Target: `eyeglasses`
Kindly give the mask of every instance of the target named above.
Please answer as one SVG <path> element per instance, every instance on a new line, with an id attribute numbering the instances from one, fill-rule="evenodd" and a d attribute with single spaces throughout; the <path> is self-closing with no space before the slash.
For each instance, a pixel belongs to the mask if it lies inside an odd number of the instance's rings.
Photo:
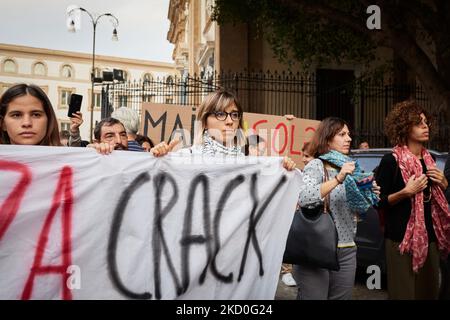
<path id="1" fill-rule="evenodd" d="M 240 120 L 242 115 L 240 112 L 236 111 L 230 112 L 230 113 L 222 111 L 217 111 L 209 113 L 213 115 L 214 115 L 217 120 L 221 121 L 225 121 L 228 116 L 229 115 L 232 121 L 236 121 Z"/>

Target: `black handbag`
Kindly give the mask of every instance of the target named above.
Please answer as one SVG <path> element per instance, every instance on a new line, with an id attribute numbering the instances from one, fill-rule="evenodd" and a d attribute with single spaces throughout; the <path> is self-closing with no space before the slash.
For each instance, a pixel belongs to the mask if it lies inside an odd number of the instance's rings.
<path id="1" fill-rule="evenodd" d="M 338 235 L 334 221 L 329 210 L 329 193 L 325 198 L 324 205 L 314 209 L 300 208 L 295 212 L 292 224 L 289 231 L 282 263 L 295 264 L 304 264 L 313 267 L 331 269 L 329 270 L 339 271 L 339 265 L 337 253 Z M 324 167 L 324 182 L 328 180 L 328 173 Z"/>

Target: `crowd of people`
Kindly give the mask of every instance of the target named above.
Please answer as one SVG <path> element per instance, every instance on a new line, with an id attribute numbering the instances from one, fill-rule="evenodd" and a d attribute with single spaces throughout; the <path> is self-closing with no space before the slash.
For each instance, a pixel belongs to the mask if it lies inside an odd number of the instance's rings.
<path id="1" fill-rule="evenodd" d="M 351 299 L 356 270 L 356 248 L 355 239 L 358 217 L 370 206 L 375 206 L 385 214 L 385 238 L 389 299 L 437 299 L 439 294 L 439 259 L 446 259 L 450 250 L 450 222 L 448 181 L 450 177 L 450 163 L 447 159 L 445 173 L 437 168 L 434 157 L 425 149 L 433 127 L 432 119 L 426 110 L 413 101 L 405 101 L 396 105 L 387 116 L 385 130 L 392 144 L 392 152 L 385 155 L 381 161 L 376 175 L 362 171 L 358 164 L 350 156 L 352 140 L 349 125 L 340 118 L 330 117 L 322 120 L 311 141 L 303 146 L 302 153 L 304 168 L 302 174 L 303 184 L 299 191 L 298 207 L 303 208 L 313 208 L 323 205 L 325 199 L 329 198 L 329 205 L 338 234 L 338 248 L 339 271 L 334 271 L 301 263 L 283 267 L 282 275 L 293 274 L 295 280 L 286 281 L 298 286 L 298 299 Z M 156 157 L 163 157 L 173 150 L 179 141 L 153 143 L 148 137 L 139 134 L 139 118 L 136 112 L 126 107 L 119 108 L 113 112 L 112 116 L 101 120 L 94 129 L 94 140 L 91 144 L 80 137 L 80 127 L 83 123 L 82 112 L 72 113 L 70 131 L 59 132 L 57 120 L 51 102 L 45 93 L 36 85 L 18 84 L 7 89 L 0 99 L 0 144 L 81 147 L 93 148 L 99 153 L 105 155 L 117 150 L 149 152 Z M 243 134 L 243 108 L 234 94 L 225 90 L 219 90 L 208 95 L 199 106 L 197 117 L 199 126 L 193 146 L 176 151 L 184 154 L 223 155 L 233 157 L 266 155 L 267 148 L 265 140 L 254 133 L 247 136 Z M 288 157 L 283 158 L 283 167 L 290 172 L 296 168 L 295 162 Z M 369 148 L 368 142 L 362 142 L 358 148 Z"/>

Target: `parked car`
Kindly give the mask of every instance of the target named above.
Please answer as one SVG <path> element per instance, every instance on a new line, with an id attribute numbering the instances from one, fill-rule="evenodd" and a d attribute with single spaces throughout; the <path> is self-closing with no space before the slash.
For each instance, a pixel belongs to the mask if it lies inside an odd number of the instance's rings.
<path id="1" fill-rule="evenodd" d="M 357 263 L 358 267 L 366 268 L 371 265 L 379 265 L 383 274 L 386 270 L 384 246 L 384 236 L 380 224 L 379 216 L 377 210 L 373 208 L 370 208 L 362 221 L 358 222 L 356 238 L 357 250 Z M 382 149 L 360 149 L 352 150 L 351 157 L 358 160 L 361 167 L 364 171 L 373 171 L 379 164 L 383 155 L 392 151 L 390 148 L 384 148 Z M 429 150 L 431 154 L 435 156 L 437 165 L 440 170 L 444 169 L 447 153 L 441 153 L 433 150 Z"/>

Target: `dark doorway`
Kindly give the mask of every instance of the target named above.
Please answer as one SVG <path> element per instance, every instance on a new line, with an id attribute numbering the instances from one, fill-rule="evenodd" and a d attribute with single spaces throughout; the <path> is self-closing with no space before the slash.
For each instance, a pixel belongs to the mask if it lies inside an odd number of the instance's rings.
<path id="1" fill-rule="evenodd" d="M 354 128 L 354 107 L 351 100 L 352 96 L 352 86 L 354 79 L 354 70 L 317 69 L 316 79 L 317 89 L 317 119 L 321 120 L 327 117 L 333 116 L 341 118 L 348 122 L 350 126 Z"/>

